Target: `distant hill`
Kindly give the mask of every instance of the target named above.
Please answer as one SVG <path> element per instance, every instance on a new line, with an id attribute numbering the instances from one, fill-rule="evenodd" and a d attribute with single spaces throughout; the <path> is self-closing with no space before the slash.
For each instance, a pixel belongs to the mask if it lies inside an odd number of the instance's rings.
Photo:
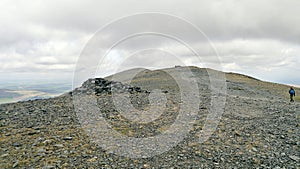
<path id="1" fill-rule="evenodd" d="M 15 94 L 12 90 L 6 89 L 0 89 L 0 98 L 11 98 L 21 96 L 20 94 L 16 93 Z"/>
<path id="2" fill-rule="evenodd" d="M 57 83 L 45 82 L 36 82 L 28 83 L 30 82 L 25 83 L 17 82 L 11 83 L 13 82 L 2 82 L 0 85 L 0 104 L 7 103 L 22 101 L 30 100 L 43 99 L 49 98 L 60 95 L 70 90 L 71 90 L 71 83 L 65 83 L 61 82 Z"/>
<path id="3" fill-rule="evenodd" d="M 224 73 L 227 83 L 228 90 L 229 94 L 236 94 L 245 96 L 249 97 L 252 96 L 255 98 L 259 97 L 264 98 L 269 98 L 269 99 L 273 98 L 285 100 L 289 98 L 288 92 L 290 85 L 281 84 L 268 82 L 263 81 L 253 77 L 241 74 L 235 73 Z M 117 73 L 111 76 L 106 77 L 106 79 L 111 80 L 114 78 L 114 80 L 121 81 L 129 84 L 129 78 L 133 74 L 137 74 L 134 79 L 131 83 L 138 85 L 137 81 L 149 81 L 154 79 L 149 77 L 161 77 L 155 80 L 159 81 L 165 78 L 158 73 L 168 70 L 178 70 L 178 66 L 177 68 L 172 68 L 152 71 L 147 69 L 137 68 L 139 69 L 133 69 Z M 200 78 L 204 76 L 208 77 L 207 71 L 215 71 L 211 69 L 192 67 L 188 67 L 197 78 L 197 76 Z M 300 93 L 300 88 L 295 85 L 296 89 L 296 93 Z M 300 101 L 300 96 L 296 98 Z M 179 69 L 182 68 L 184 69 L 184 67 L 179 67 Z M 205 79 L 208 80 L 210 79 Z"/>

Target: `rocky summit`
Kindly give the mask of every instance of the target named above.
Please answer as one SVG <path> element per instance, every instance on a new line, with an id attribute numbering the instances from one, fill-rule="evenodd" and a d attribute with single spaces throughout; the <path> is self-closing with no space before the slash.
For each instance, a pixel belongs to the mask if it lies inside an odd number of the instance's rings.
<path id="1" fill-rule="evenodd" d="M 146 90 L 142 91 L 140 87 L 132 86 L 127 84 L 123 84 L 120 82 L 111 81 L 101 78 L 96 78 L 92 79 L 89 79 L 83 83 L 81 87 L 77 88 L 73 91 L 73 93 L 77 94 L 81 93 L 90 95 L 91 94 L 97 95 L 105 93 L 106 94 L 117 93 L 121 93 L 128 92 L 132 94 L 132 93 L 139 92 L 139 93 L 143 92 L 147 92 Z M 72 93 L 72 92 L 70 93 L 71 95 Z"/>
<path id="2" fill-rule="evenodd" d="M 295 102 L 290 102 L 288 92 L 290 86 L 266 82 L 244 75 L 232 73 L 224 73 L 208 69 L 193 67 L 178 67 L 158 70 L 137 69 L 121 72 L 105 78 L 95 78 L 87 80 L 79 87 L 70 92 L 54 98 L 27 101 L 0 105 L 0 168 L 166 168 L 300 168 L 300 156 L 299 152 L 300 140 L 300 100 L 298 95 L 300 89 L 296 88 L 296 95 Z M 122 141 L 116 143 L 114 138 L 140 140 L 139 142 L 128 142 L 127 147 L 118 152 L 123 145 Z M 201 139 L 206 127 L 216 123 L 207 139 Z M 155 145 L 162 148 L 153 153 L 152 142 L 146 141 L 156 137 L 161 138 L 156 140 Z M 223 111 L 218 118 L 211 115 L 216 111 Z M 214 79 L 214 74 L 224 75 L 224 79 Z M 184 116 L 191 117 L 193 123 L 186 122 Z M 220 93 L 216 89 L 215 84 L 221 84 Z M 219 105 L 221 109 L 214 109 L 213 105 Z M 157 137 L 165 134 L 168 137 Z M 168 146 L 165 151 L 164 145 Z"/>

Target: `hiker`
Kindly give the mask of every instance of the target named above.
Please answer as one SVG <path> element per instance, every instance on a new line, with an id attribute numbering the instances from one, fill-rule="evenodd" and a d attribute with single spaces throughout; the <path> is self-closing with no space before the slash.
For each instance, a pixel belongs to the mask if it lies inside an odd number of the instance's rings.
<path id="1" fill-rule="evenodd" d="M 295 90 L 291 87 L 289 91 L 290 97 L 290 102 L 294 102 L 293 96 L 294 98 L 295 94 Z"/>

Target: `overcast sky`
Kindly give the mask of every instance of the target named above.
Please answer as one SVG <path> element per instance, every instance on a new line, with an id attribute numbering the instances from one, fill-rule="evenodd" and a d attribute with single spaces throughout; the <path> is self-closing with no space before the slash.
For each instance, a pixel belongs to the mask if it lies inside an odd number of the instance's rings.
<path id="1" fill-rule="evenodd" d="M 137 19 L 136 24 L 120 25 L 101 31 L 103 26 L 122 17 L 145 12 L 152 12 L 168 14 L 182 19 L 194 25 L 204 33 L 207 38 L 199 38 L 189 31 L 179 35 L 198 51 L 199 57 L 204 58 L 212 58 L 216 53 L 212 49 L 212 44 L 219 55 L 219 60 L 212 59 L 205 63 L 198 60 L 184 48 L 182 44 L 170 39 L 155 35 L 146 35 L 131 38 L 110 51 L 98 69 L 99 75 L 105 75 L 111 73 L 113 63 L 119 63 L 128 67 L 170 67 L 182 63 L 188 65 L 207 66 L 215 69 L 246 74 L 264 80 L 275 82 L 300 85 L 300 24 L 299 20 L 300 12 L 300 0 L 290 0 L 286 1 L 280 0 L 197 0 L 153 0 L 149 1 L 143 0 L 84 0 L 80 1 L 72 0 L 0 0 L 0 80 L 31 79 L 64 79 L 69 80 L 73 78 L 73 74 L 78 58 L 90 39 L 100 32 L 102 38 L 108 38 L 111 42 L 120 40 L 118 34 L 143 26 L 145 30 L 161 32 L 174 35 L 179 34 L 178 30 L 187 30 L 184 24 L 180 25 L 173 29 L 165 26 L 167 22 L 160 23 L 160 19 L 151 19 L 147 20 L 149 24 L 144 24 Z M 104 56 L 99 56 L 97 63 Z M 172 52 L 166 49 L 172 48 Z"/>

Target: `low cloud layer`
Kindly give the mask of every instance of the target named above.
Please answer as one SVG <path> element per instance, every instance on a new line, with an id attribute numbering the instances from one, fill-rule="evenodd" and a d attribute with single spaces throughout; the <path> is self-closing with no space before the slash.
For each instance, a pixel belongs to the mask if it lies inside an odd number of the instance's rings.
<path id="1" fill-rule="evenodd" d="M 1 79 L 19 78 L 27 75 L 33 78 L 44 78 L 48 76 L 54 79 L 73 78 L 76 62 L 86 44 L 101 27 L 119 18 L 145 12 L 155 12 L 169 14 L 183 19 L 199 28 L 209 39 L 211 43 L 206 39 L 195 37 L 193 33 L 185 32 L 184 37 L 199 51 L 198 55 L 206 61 L 201 61 L 182 46 L 162 38 L 152 37 L 133 38 L 121 44 L 107 56 L 101 66 L 100 74 L 105 75 L 113 72 L 112 65 L 119 62 L 125 67 L 138 67 L 145 66 L 162 67 L 173 66 L 178 63 L 201 66 L 207 66 L 218 69 L 214 64 L 218 62 L 212 56 L 216 54 L 212 49 L 212 44 L 218 53 L 222 66 L 222 70 L 242 73 L 254 76 L 264 80 L 283 83 L 300 84 L 300 22 L 298 22 L 300 1 L 294 0 L 285 1 L 271 0 L 255 1 L 251 0 L 239 1 L 234 0 L 222 1 L 215 0 L 193 1 L 178 1 L 174 0 L 160 1 L 140 1 L 136 0 L 120 1 L 115 0 L 109 1 L 100 1 L 92 0 L 82 1 L 58 0 L 40 1 L 2 0 L 0 4 L 0 71 Z M 159 23 L 159 20 L 149 20 L 149 24 L 140 25 L 139 23 L 127 25 L 103 31 L 102 38 L 107 38 L 112 41 L 117 40 L 119 34 L 131 30 L 135 27 L 139 27 L 144 30 L 158 30 L 172 34 L 179 34 L 186 30 L 183 24 L 175 29 L 162 27 L 165 23 Z M 178 59 L 172 59 L 170 53 L 162 52 L 170 47 Z"/>

